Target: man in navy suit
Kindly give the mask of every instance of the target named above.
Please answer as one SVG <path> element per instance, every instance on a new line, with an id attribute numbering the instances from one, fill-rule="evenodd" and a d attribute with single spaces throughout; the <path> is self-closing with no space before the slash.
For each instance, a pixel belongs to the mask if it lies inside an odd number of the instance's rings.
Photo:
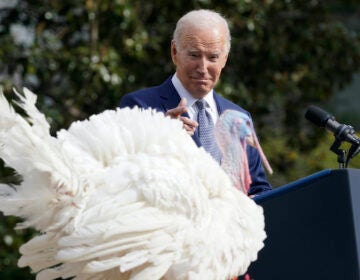
<path id="1" fill-rule="evenodd" d="M 120 103 L 120 107 L 132 107 L 153 108 L 171 117 L 180 119 L 183 123 L 183 127 L 199 147 L 201 143 L 197 131 L 198 124 L 197 119 L 198 110 L 194 103 L 200 99 L 205 100 L 207 114 L 211 116 L 214 124 L 221 113 L 227 109 L 237 110 L 250 115 L 249 113 L 237 105 L 222 97 L 215 92 L 214 88 L 226 63 L 230 49 L 230 31 L 226 20 L 218 13 L 207 10 L 195 10 L 184 15 L 177 23 L 171 44 L 171 56 L 176 69 L 175 74 L 167 79 L 162 85 L 139 90 L 124 96 Z M 248 195 L 256 195 L 271 189 L 265 174 L 258 151 L 252 147 L 248 147 L 247 150 L 252 181 Z"/>

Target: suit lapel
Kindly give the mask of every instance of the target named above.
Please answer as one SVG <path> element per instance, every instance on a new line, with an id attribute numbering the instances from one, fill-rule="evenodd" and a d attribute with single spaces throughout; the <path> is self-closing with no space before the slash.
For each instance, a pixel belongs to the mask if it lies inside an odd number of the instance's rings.
<path id="1" fill-rule="evenodd" d="M 181 99 L 171 81 L 171 77 L 169 77 L 159 88 L 159 94 L 161 106 L 165 113 L 167 110 L 177 107 Z"/>
<path id="2" fill-rule="evenodd" d="M 214 91 L 213 90 L 213 95 L 217 108 L 219 116 L 221 115 L 226 108 L 225 108 L 223 103 L 221 99 L 218 94 Z"/>
<path id="3" fill-rule="evenodd" d="M 171 78 L 170 76 L 159 88 L 160 105 L 164 113 L 168 110 L 177 107 L 181 99 L 174 86 L 171 81 L 172 76 Z M 217 107 L 218 113 L 220 116 L 222 114 L 224 110 L 228 109 L 226 105 L 227 104 L 223 102 L 221 97 L 214 91 L 213 94 L 214 99 Z M 192 137 L 197 146 L 201 146 L 201 144 L 196 132 Z M 186 113 L 182 116 L 188 117 L 190 116 Z"/>
<path id="4" fill-rule="evenodd" d="M 159 93 L 161 106 L 165 114 L 169 109 L 176 108 L 181 100 L 181 99 L 174 86 L 171 81 L 171 77 L 170 77 L 160 86 L 159 91 Z M 192 137 L 197 146 L 201 146 L 201 144 L 196 132 Z M 186 112 L 182 115 L 189 118 L 189 116 Z"/>

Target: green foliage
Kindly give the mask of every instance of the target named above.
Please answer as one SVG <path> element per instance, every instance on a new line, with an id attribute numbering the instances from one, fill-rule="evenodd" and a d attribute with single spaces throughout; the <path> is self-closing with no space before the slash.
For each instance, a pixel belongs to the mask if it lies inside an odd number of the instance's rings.
<path id="1" fill-rule="evenodd" d="M 15 225 L 20 221 L 16 218 L 12 217 L 4 218 L 0 213 L 0 237 L 1 235 L 0 244 L 0 261 L 0 279 L 6 280 L 21 279 L 35 279 L 35 277 L 30 274 L 30 268 L 23 268 L 21 269 L 17 268 L 17 262 L 20 256 L 18 249 L 24 242 L 24 240 L 29 240 L 34 232 L 30 230 L 14 230 Z"/>
<path id="2" fill-rule="evenodd" d="M 286 138 L 274 135 L 273 139 L 264 143 L 263 148 L 274 168 L 274 175 L 268 177 L 269 180 L 274 187 L 282 186 L 292 181 L 296 180 L 324 169 L 335 169 L 339 168 L 338 158 L 336 154 L 329 149 L 336 139 L 331 133 L 325 133 L 319 145 L 308 151 L 304 151 L 297 147 L 290 147 L 287 143 Z M 360 168 L 360 156 L 358 155 L 349 160 L 348 168 Z M 350 148 L 350 144 L 344 143 L 339 147 L 347 152 Z"/>
<path id="3" fill-rule="evenodd" d="M 338 89 L 347 85 L 360 67 L 360 41 L 358 32 L 349 29 L 333 15 L 335 11 L 345 15 L 358 7 L 357 0 L 337 1 L 263 0 L 210 0 L 176 1 L 108 0 L 62 1 L 22 0 L 0 10 L 0 81 L 8 98 L 13 99 L 11 87 L 28 87 L 39 95 L 39 109 L 46 114 L 54 132 L 62 128 L 67 128 L 72 122 L 107 109 L 115 108 L 123 94 L 140 88 L 158 84 L 175 71 L 170 56 L 170 42 L 177 19 L 186 12 L 195 8 L 216 9 L 228 18 L 232 33 L 232 47 L 228 63 L 218 87 L 217 91 L 252 112 L 263 147 L 275 171 L 275 175 L 269 177 L 270 182 L 276 187 L 325 168 L 337 168 L 336 155 L 329 151 L 333 138 L 319 129 L 308 124 L 303 119 L 304 112 L 309 103 L 322 104 Z M 30 237 L 31 231 L 11 231 L 16 221 L 12 218 L 0 218 L 0 233 L 3 238 L 0 242 L 0 279 L 30 279 L 28 271 L 15 270 L 18 246 Z M 0 166 L 0 179 L 7 183 L 21 180 L 11 169 Z M 359 161 L 356 157 L 351 163 L 351 167 L 360 167 Z M 14 36 L 24 31 L 28 36 Z"/>

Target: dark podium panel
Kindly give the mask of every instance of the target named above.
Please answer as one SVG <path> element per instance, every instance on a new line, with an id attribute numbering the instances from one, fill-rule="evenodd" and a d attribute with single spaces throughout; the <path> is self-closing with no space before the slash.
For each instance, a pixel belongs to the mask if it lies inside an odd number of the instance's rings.
<path id="1" fill-rule="evenodd" d="M 251 279 L 260 280 L 360 280 L 360 170 L 354 169 L 338 169 L 334 170 L 325 170 L 276 189 L 266 194 L 256 197 L 255 201 L 264 208 L 267 237 L 264 248 L 259 252 L 258 260 L 250 265 L 249 272 Z"/>

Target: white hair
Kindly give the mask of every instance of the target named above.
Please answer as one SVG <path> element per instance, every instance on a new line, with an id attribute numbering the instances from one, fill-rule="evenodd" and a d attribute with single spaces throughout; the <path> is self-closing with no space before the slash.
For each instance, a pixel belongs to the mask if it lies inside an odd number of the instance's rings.
<path id="1" fill-rule="evenodd" d="M 231 37 L 229 28 L 227 20 L 223 16 L 218 13 L 211 10 L 202 9 L 198 10 L 194 10 L 189 12 L 181 17 L 178 21 L 175 29 L 173 35 L 173 40 L 176 46 L 178 47 L 182 35 L 185 30 L 190 27 L 197 27 L 201 28 L 205 27 L 209 27 L 210 24 L 214 24 L 218 26 L 221 25 L 224 27 L 226 34 L 225 33 L 226 38 L 226 42 L 225 49 L 226 53 L 229 53 L 231 44 Z"/>

